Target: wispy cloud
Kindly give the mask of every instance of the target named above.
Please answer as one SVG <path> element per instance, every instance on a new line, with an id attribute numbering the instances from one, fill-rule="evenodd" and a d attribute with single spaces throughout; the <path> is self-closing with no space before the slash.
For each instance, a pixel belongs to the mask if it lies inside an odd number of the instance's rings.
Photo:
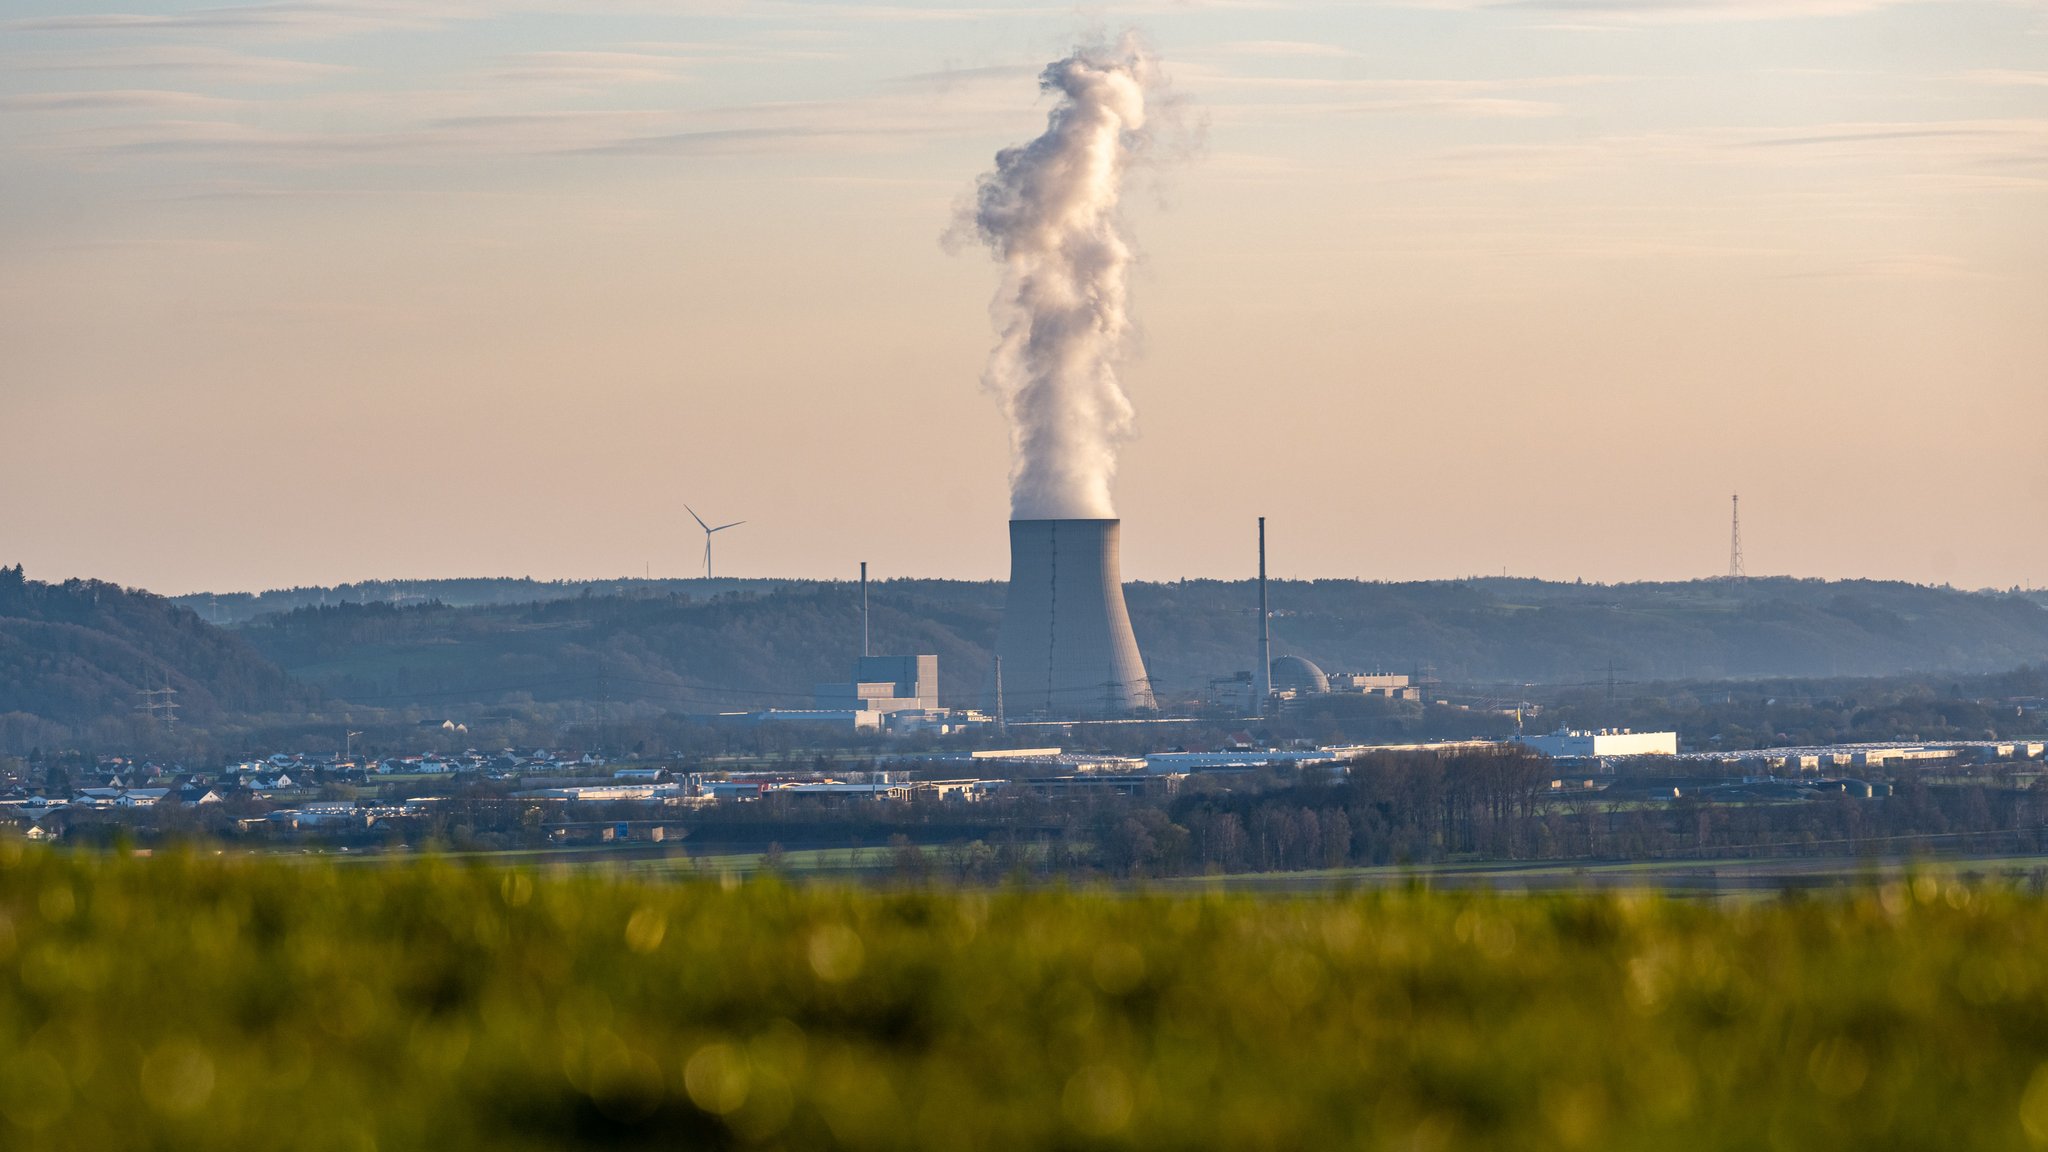
<path id="1" fill-rule="evenodd" d="M 1962 79 L 1975 84 L 1998 86 L 2021 86 L 2048 87 L 2048 71 L 2031 71 L 2007 69 L 1982 69 L 1962 73 Z"/>
<path id="2" fill-rule="evenodd" d="M 17 73 L 58 72 L 149 73 L 187 77 L 201 83 L 240 84 L 290 84 L 329 78 L 354 70 L 337 64 L 245 54 L 215 47 L 166 45 L 65 53 L 22 53 L 0 57 L 0 67 Z"/>
<path id="3" fill-rule="evenodd" d="M 1814 134 L 1771 135 L 1743 141 L 1741 146 L 1762 148 L 1807 147 L 1825 145 L 1855 145 L 1889 141 L 1996 136 L 2002 134 L 1997 128 L 1978 126 L 1893 126 L 1858 128 Z"/>
<path id="4" fill-rule="evenodd" d="M 1808 169 L 1817 174 L 1800 178 L 1808 188 L 1829 190 L 1818 202 L 1835 203 L 1843 186 L 1869 187 L 1872 179 L 1911 180 L 1977 188 L 2048 186 L 2048 120 L 2016 119 L 1899 123 L 1831 123 L 1772 129 L 1722 127 L 1680 132 L 1621 134 L 1547 143 L 1469 146 L 1444 150 L 1407 168 L 1407 180 L 1486 183 L 1575 181 L 1597 183 L 1691 169 Z"/>
<path id="5" fill-rule="evenodd" d="M 137 89 L 73 91 L 31 93 L 0 97 L 0 109 L 13 111 L 54 112 L 83 111 L 130 111 L 189 110 L 203 108 L 223 108 L 239 105 L 241 101 L 210 95 L 182 91 Z"/>
<path id="6" fill-rule="evenodd" d="M 488 15 L 491 5 L 448 0 L 283 0 L 273 3 L 193 8 L 185 11 L 84 13 L 22 18 L 0 23 L 0 30 L 17 34 L 130 34 L 219 36 L 241 34 L 286 39 L 318 39 L 339 37 L 388 28 L 429 28 L 455 20 Z"/>
<path id="7" fill-rule="evenodd" d="M 1846 17 L 1925 0 L 1409 0 L 1409 6 L 1453 10 L 1498 10 L 1556 17 L 1556 21 L 1542 26 L 1561 29 L 1610 30 L 1617 27 L 1720 22 L 1754 22 Z"/>
<path id="8" fill-rule="evenodd" d="M 1557 116 L 1566 109 L 1556 102 L 1500 97 L 1444 96 L 1392 96 L 1375 99 L 1330 100 L 1313 102 L 1242 102 L 1208 110 L 1215 123 L 1238 126 L 1286 121 L 1312 122 L 1333 117 L 1411 114 L 1493 118 L 1532 118 Z"/>
<path id="9" fill-rule="evenodd" d="M 307 167 L 373 164 L 399 166 L 440 165 L 456 159 L 495 156 L 560 154 L 597 149 L 635 136 L 660 119 L 660 113 L 637 111 L 556 112 L 452 117 L 381 130 L 327 131 L 288 130 L 225 120 L 166 119 L 80 131 L 69 136 L 62 146 L 103 157 L 173 157 L 227 167 L 259 168 L 268 166 Z"/>
<path id="10" fill-rule="evenodd" d="M 584 51 L 534 52 L 507 57 L 500 68 L 490 74 L 492 79 L 514 82 L 604 86 L 671 82 L 686 77 L 691 66 L 703 58 L 664 53 L 629 51 Z"/>
<path id="11" fill-rule="evenodd" d="M 1038 75 L 1043 68 L 1043 64 L 1013 63 L 948 69 L 910 74 L 893 78 L 887 82 L 892 84 L 949 91 L 965 85 L 988 82 L 1010 83 L 1029 80 Z"/>
<path id="12" fill-rule="evenodd" d="M 1540 117 L 1560 114 L 1565 108 L 1558 100 L 1538 97 L 1534 93 L 1624 82 L 1632 77 L 1595 75 L 1567 75 L 1492 79 L 1407 79 L 1245 74 L 1192 63 L 1179 68 L 1176 81 L 1222 123 L 1242 123 L 1339 115 L 1364 115 L 1408 113 L 1480 117 Z"/>
<path id="13" fill-rule="evenodd" d="M 449 167 L 488 157 L 640 156 L 839 152 L 905 148 L 920 140 L 967 135 L 988 136 L 1018 110 L 1013 84 L 985 80 L 964 90 L 937 93 L 924 86 L 882 82 L 866 94 L 841 99 L 599 109 L 517 108 L 505 89 L 454 89 L 405 92 L 340 89 L 264 101 L 262 118 L 235 116 L 232 100 L 217 109 L 134 97 L 126 105 L 143 115 L 132 122 L 100 124 L 36 138 L 26 145 L 45 157 L 69 154 L 101 163 L 205 163 L 223 175 L 258 176 L 267 169 L 292 170 L 347 167 L 367 177 L 377 168 Z M 629 53 L 562 53 L 563 62 L 544 69 L 549 78 L 617 83 L 621 76 L 672 79 L 669 56 L 645 63 Z M 122 106 L 120 96 L 85 93 L 27 98 L 22 106 L 57 104 Z"/>
<path id="14" fill-rule="evenodd" d="M 669 156 L 771 151 L 780 150 L 794 143 L 849 138 L 847 133 L 816 126 L 789 125 L 738 128 L 702 129 L 633 137 L 590 147 L 585 151 L 612 155 Z"/>
<path id="15" fill-rule="evenodd" d="M 1281 40 L 1227 41 L 1209 50 L 1220 55 L 1265 58 L 1297 59 L 1308 58 L 1338 59 L 1358 57 L 1359 52 L 1329 43 Z"/>

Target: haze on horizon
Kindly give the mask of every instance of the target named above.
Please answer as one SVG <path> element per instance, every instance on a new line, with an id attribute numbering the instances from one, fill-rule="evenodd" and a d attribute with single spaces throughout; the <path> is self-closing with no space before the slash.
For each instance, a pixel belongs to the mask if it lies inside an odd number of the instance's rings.
<path id="1" fill-rule="evenodd" d="M 997 269 L 938 241 L 996 152 L 1044 128 L 1037 71 L 1094 32 L 1139 28 L 1202 136 L 1201 148 L 1140 173 L 1126 197 L 1139 351 L 1119 372 L 1138 414 L 1115 487 L 1129 578 L 1245 575 L 1254 516 L 1271 516 L 1276 574 L 1402 579 L 1488 573 L 1611 581 L 1715 575 L 1726 568 L 1728 493 L 1741 491 L 1749 572 L 2048 585 L 2048 387 L 2048 7 L 2036 0 L 1575 0 L 1107 5 L 1080 28 L 1073 8 L 583 0 L 330 0 L 239 6 L 158 0 L 15 0 L 0 22 L 0 558 L 43 580 L 89 575 L 168 593 L 433 576 L 685 576 L 700 571 L 702 539 L 682 506 L 747 525 L 718 539 L 720 575 L 846 576 L 865 558 L 878 576 L 1000 577 L 1005 567 L 1007 436 L 1000 407 L 981 388 Z"/>

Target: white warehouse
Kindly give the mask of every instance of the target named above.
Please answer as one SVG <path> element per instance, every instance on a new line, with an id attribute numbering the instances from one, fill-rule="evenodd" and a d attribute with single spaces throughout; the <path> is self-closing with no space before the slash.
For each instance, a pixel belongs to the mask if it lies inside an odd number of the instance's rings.
<path id="1" fill-rule="evenodd" d="M 1673 732 L 1636 732 L 1626 729 L 1571 730 L 1561 729 L 1548 735 L 1518 737 L 1516 742 L 1556 759 L 1585 759 L 1638 756 L 1670 756 L 1678 753 L 1677 733 Z"/>

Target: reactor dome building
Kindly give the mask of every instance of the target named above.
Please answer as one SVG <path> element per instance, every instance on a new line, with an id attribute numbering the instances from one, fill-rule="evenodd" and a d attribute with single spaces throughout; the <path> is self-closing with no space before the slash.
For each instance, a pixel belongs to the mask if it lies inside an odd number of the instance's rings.
<path id="1" fill-rule="evenodd" d="M 1120 521 L 1113 519 L 1020 519 L 1010 521 L 1011 573 L 997 645 L 995 685 L 1000 710 L 1012 718 L 1043 716 L 1053 718 L 1124 716 L 1156 708 L 1156 702 L 1129 619 L 1120 577 Z"/>
<path id="2" fill-rule="evenodd" d="M 1271 667 L 1271 681 L 1275 691 L 1320 695 L 1330 693 L 1330 679 L 1322 668 L 1304 657 L 1289 655 L 1273 660 Z"/>

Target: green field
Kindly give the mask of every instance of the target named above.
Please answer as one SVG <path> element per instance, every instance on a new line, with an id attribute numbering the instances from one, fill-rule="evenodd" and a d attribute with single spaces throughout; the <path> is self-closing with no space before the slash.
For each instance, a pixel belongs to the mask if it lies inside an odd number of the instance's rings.
<path id="1" fill-rule="evenodd" d="M 815 882 L 637 876 L 625 870 L 419 859 L 366 865 L 305 858 L 90 855 L 0 843 L 0 1148 L 770 1148 L 2004 1149 L 2048 1146 L 2048 901 L 2016 885 L 1934 872 L 1882 875 L 1846 891 L 1733 901 L 1674 900 L 1628 890 L 1511 894 L 1387 884 L 1342 892 L 1242 893 L 1221 882 L 1159 890 L 893 889 Z"/>

